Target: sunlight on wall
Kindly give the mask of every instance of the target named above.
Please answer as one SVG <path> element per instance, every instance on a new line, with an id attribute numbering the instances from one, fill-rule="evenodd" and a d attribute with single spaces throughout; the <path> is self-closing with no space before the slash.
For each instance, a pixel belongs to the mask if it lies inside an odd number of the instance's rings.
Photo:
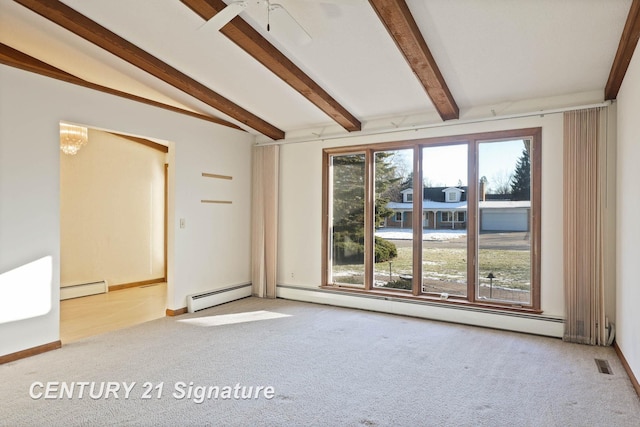
<path id="1" fill-rule="evenodd" d="M 47 256 L 4 273 L 0 274 L 0 324 L 20 320 L 32 318 L 46 314 L 51 310 L 52 286 L 52 256 Z"/>
<path id="2" fill-rule="evenodd" d="M 256 311 L 254 312 L 236 313 L 232 314 L 212 316 L 178 320 L 179 322 L 191 324 L 199 326 L 216 326 L 232 324 L 265 320 L 288 317 L 292 315 L 266 311 Z"/>

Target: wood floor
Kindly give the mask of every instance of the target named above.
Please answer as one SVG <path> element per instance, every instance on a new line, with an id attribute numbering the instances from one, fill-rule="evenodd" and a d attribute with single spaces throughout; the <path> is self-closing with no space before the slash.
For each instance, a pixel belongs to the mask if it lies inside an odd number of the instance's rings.
<path id="1" fill-rule="evenodd" d="M 166 300 L 166 283 L 159 283 L 153 285 L 149 285 L 110 292 L 103 294 L 61 301 L 61 317 L 60 330 L 61 340 L 63 344 L 71 342 L 87 337 L 123 328 L 165 316 Z"/>

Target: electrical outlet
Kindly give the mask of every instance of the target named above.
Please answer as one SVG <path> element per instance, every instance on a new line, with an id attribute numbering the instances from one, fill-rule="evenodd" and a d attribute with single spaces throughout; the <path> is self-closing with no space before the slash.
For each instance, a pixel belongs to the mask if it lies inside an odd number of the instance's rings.
<path id="1" fill-rule="evenodd" d="M 294 279 L 294 274 L 292 271 L 290 274 L 290 278 L 293 279 Z"/>
<path id="2" fill-rule="evenodd" d="M 186 227 L 185 219 L 184 218 L 180 218 L 179 222 L 179 226 L 182 230 L 183 229 Z"/>

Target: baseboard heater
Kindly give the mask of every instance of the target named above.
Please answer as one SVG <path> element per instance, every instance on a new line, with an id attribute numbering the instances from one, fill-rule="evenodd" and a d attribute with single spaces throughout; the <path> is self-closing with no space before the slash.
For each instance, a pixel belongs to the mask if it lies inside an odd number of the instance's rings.
<path id="1" fill-rule="evenodd" d="M 90 282 L 67 286 L 61 286 L 60 291 L 60 300 L 64 300 L 92 295 L 106 293 L 108 292 L 108 285 L 106 280 L 100 280 L 102 281 Z"/>
<path id="2" fill-rule="evenodd" d="M 248 283 L 227 288 L 205 292 L 187 296 L 187 308 L 189 313 L 191 313 L 225 303 L 250 296 L 252 292 L 251 283 Z"/>

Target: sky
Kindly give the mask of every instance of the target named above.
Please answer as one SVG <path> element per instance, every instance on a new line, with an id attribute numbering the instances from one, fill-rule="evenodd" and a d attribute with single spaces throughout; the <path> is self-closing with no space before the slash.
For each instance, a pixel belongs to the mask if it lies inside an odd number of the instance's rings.
<path id="1" fill-rule="evenodd" d="M 505 176 L 514 172 L 516 165 L 524 150 L 524 144 L 522 140 L 517 140 L 513 141 L 505 141 L 481 143 L 479 147 L 479 177 L 485 176 L 488 180 L 488 187 L 493 189 L 501 175 Z"/>
<path id="2" fill-rule="evenodd" d="M 423 177 L 428 184 L 434 186 L 456 186 L 460 181 L 463 186 L 468 186 L 467 169 L 467 144 L 433 147 L 425 147 L 423 153 Z M 522 154 L 524 147 L 522 140 L 487 142 L 480 143 L 478 156 L 479 164 L 479 176 L 487 178 L 489 188 L 497 184 L 515 170 L 516 163 Z M 397 155 L 397 163 L 403 163 L 405 168 L 410 171 L 411 155 L 411 150 L 405 150 Z"/>

